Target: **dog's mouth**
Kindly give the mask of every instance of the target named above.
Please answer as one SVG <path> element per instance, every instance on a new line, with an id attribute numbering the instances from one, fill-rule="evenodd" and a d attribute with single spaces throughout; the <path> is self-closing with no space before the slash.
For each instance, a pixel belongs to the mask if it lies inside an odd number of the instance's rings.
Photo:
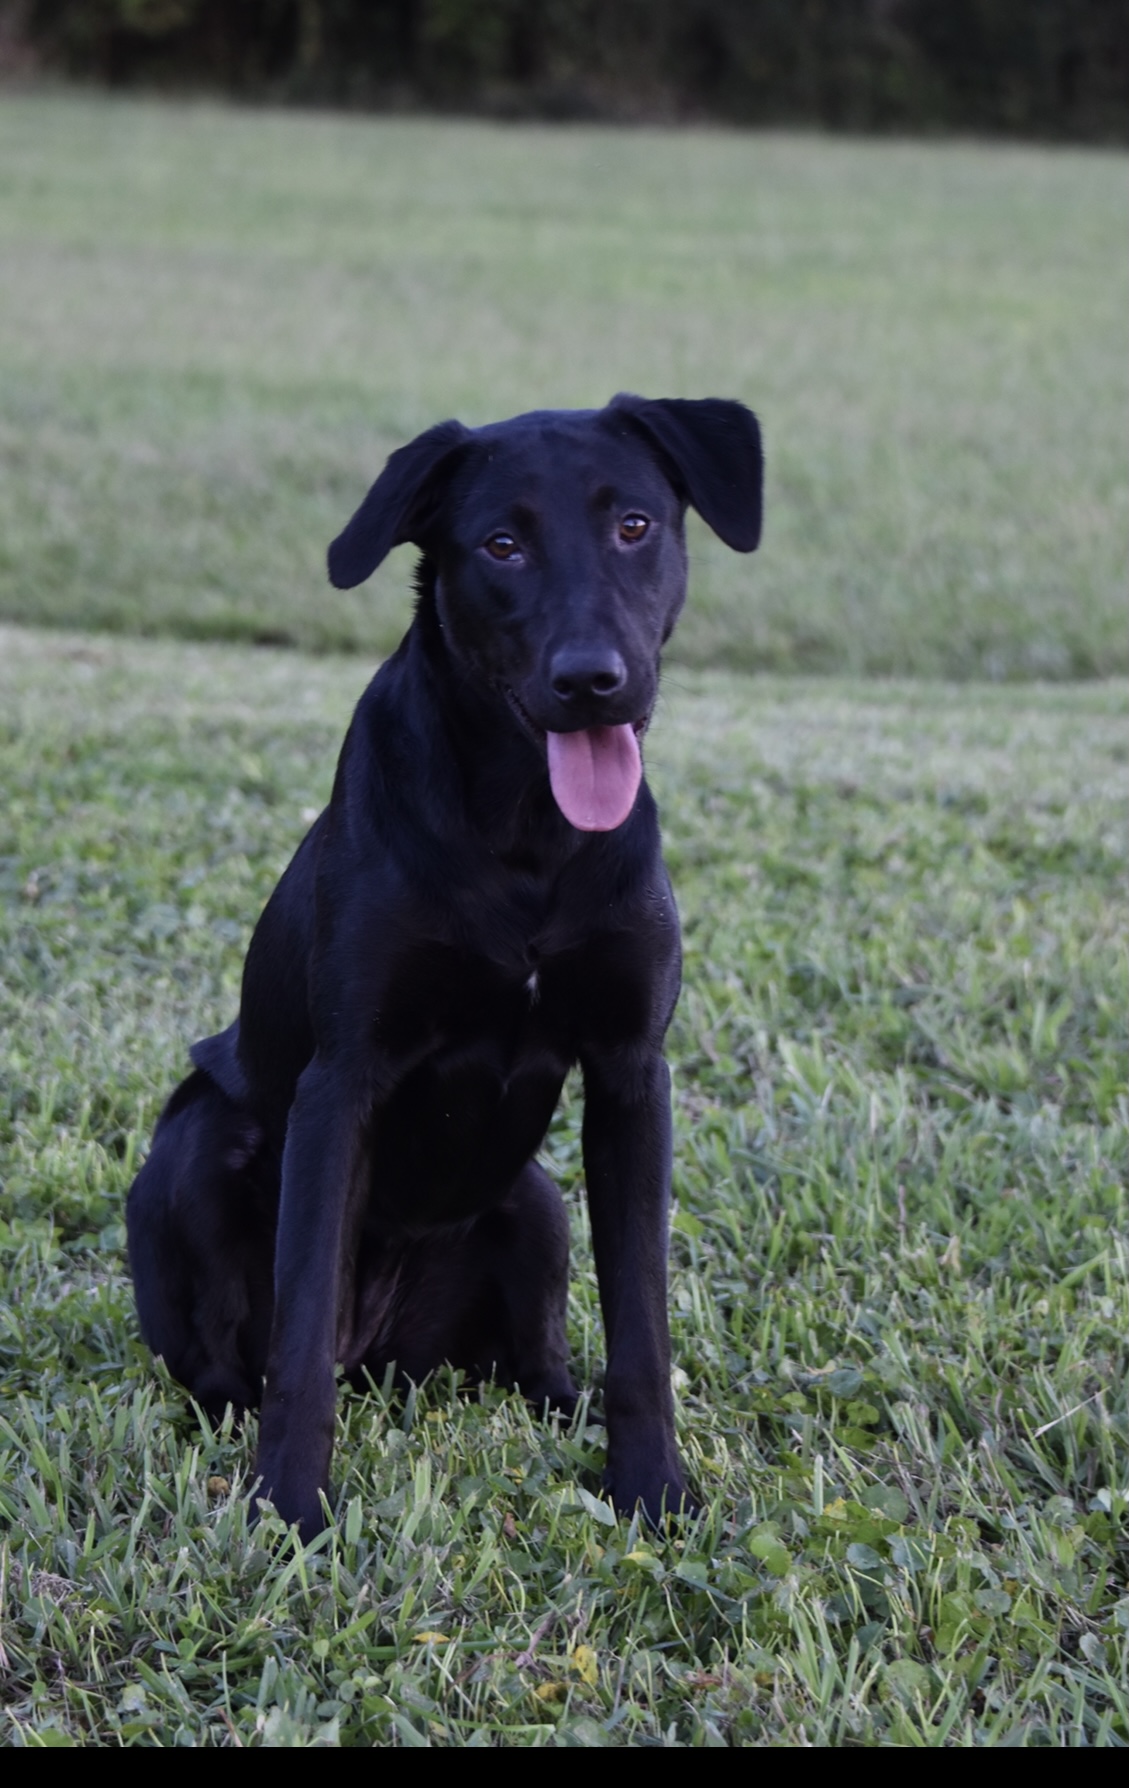
<path id="1" fill-rule="evenodd" d="M 506 685 L 503 693 L 525 731 L 546 750 L 552 794 L 565 818 L 578 830 L 592 832 L 612 831 L 624 823 L 632 811 L 642 777 L 641 741 L 650 716 L 617 725 L 598 725 L 565 733 L 549 731 L 537 726 L 513 689 Z"/>

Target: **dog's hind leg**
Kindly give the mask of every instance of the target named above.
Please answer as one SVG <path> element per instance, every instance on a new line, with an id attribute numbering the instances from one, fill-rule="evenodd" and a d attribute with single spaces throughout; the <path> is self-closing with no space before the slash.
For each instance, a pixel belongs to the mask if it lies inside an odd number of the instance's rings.
<path id="1" fill-rule="evenodd" d="M 272 1284 L 277 1177 L 264 1157 L 259 1127 L 204 1072 L 197 1070 L 174 1092 L 158 1124 L 150 1155 L 134 1182 L 127 1204 L 129 1255 L 142 1333 L 153 1354 L 162 1356 L 170 1373 L 186 1387 L 211 1420 L 219 1420 L 230 1402 L 238 1413 L 260 1402 L 273 1300 Z"/>
<path id="2" fill-rule="evenodd" d="M 494 1238 L 495 1264 L 508 1316 L 512 1378 L 535 1408 L 549 1407 L 571 1417 L 579 1394 L 569 1369 L 566 1324 L 569 1266 L 569 1222 L 559 1190 L 545 1170 L 531 1160 L 524 1169 L 511 1195 L 517 1206 L 511 1213 L 508 1206 L 492 1217 L 500 1218 Z"/>
<path id="3" fill-rule="evenodd" d="M 366 1371 L 379 1383 L 392 1363 L 399 1383 L 419 1382 L 444 1363 L 464 1371 L 472 1381 L 491 1380 L 516 1388 L 540 1411 L 545 1405 L 571 1416 L 579 1394 L 569 1370 L 565 1327 L 569 1252 L 568 1218 L 557 1187 L 535 1162 L 528 1162 L 501 1203 L 472 1221 L 407 1245 L 398 1258 L 387 1324 L 351 1377 L 358 1384 Z"/>
<path id="4" fill-rule="evenodd" d="M 503 1204 L 478 1219 L 475 1238 L 484 1255 L 484 1268 L 494 1296 L 491 1326 L 501 1328 L 505 1354 L 498 1362 L 498 1376 L 515 1385 L 536 1409 L 548 1407 L 571 1416 L 579 1394 L 569 1371 L 566 1320 L 569 1260 L 568 1216 L 556 1185 L 535 1161 L 528 1162 Z"/>

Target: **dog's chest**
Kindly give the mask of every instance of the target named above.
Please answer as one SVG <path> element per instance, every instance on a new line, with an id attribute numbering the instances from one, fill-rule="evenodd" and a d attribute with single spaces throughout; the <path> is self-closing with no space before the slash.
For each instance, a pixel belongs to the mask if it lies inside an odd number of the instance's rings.
<path id="1" fill-rule="evenodd" d="M 569 1002 L 556 963 L 543 960 L 533 944 L 502 964 L 477 952 L 439 945 L 421 948 L 399 970 L 388 987 L 378 1019 L 379 1039 L 395 1058 L 430 1061 L 440 1071 L 467 1060 L 478 1072 L 488 1068 L 505 1079 L 529 1054 L 553 1053 L 565 1046 L 569 1024 Z"/>
<path id="2" fill-rule="evenodd" d="M 396 1088 L 381 1112 L 374 1135 L 375 1195 L 382 1209 L 410 1209 L 416 1221 L 452 1221 L 474 1213 L 501 1194 L 540 1145 L 571 1061 L 568 1015 L 550 970 L 538 965 L 514 972 L 452 950 L 422 959 L 399 981 L 380 1016 L 380 1038 L 399 1069 Z"/>

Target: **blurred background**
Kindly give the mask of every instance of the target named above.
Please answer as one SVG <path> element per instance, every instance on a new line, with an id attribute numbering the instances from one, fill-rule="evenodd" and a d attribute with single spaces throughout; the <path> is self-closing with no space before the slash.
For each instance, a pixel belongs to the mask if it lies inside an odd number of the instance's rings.
<path id="1" fill-rule="evenodd" d="M 515 116 L 579 118 L 711 118 L 745 124 L 796 124 L 859 128 L 956 128 L 1125 141 L 1129 70 L 1129 18 L 1118 0 L 727 0 L 17 0 L 1 7 L 10 59 L 117 85 L 205 86 L 247 96 L 380 106 L 475 109 Z"/>
<path id="2" fill-rule="evenodd" d="M 1129 668 L 1125 607 L 1128 389 L 1124 145 L 1129 138 L 1129 13 L 1106 0 L 697 0 L 29 0 L 0 6 L 0 614 L 16 621 L 386 652 L 410 614 L 405 551 L 360 592 L 330 592 L 322 554 L 393 447 L 447 414 L 473 424 L 538 406 L 597 406 L 621 388 L 652 395 L 739 396 L 761 415 L 769 465 L 766 544 L 754 561 L 736 559 L 695 528 L 692 599 L 674 646 L 684 661 L 744 668 L 1005 678 L 1094 676 Z"/>

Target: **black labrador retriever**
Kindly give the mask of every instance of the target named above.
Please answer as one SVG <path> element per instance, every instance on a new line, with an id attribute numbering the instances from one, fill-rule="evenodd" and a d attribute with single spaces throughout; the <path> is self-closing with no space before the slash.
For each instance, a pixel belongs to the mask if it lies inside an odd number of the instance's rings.
<path id="1" fill-rule="evenodd" d="M 333 584 L 355 587 L 402 541 L 420 547 L 415 616 L 403 642 L 364 692 L 343 746 L 331 797 L 269 901 L 249 945 L 237 1022 L 191 1049 L 194 1071 L 170 1098 L 127 1204 L 130 1258 L 143 1336 L 211 1417 L 260 1406 L 259 1490 L 307 1538 L 324 1526 L 339 1362 L 350 1381 L 419 1381 L 443 1362 L 568 1414 L 577 1402 L 565 1341 L 568 1223 L 557 1189 L 535 1160 L 570 1066 L 579 1061 L 584 1081 L 583 1156 L 606 1340 L 607 1487 L 621 1512 L 641 1506 L 650 1520 L 691 1504 L 674 1440 L 666 1289 L 672 1129 L 663 1042 L 680 985 L 679 926 L 639 747 L 656 702 L 661 654 L 685 599 L 687 503 L 736 551 L 755 549 L 761 528 L 762 458 L 757 420 L 735 401 L 647 401 L 622 394 L 602 411 L 540 412 L 474 430 L 450 420 L 395 453 L 328 555 Z"/>

